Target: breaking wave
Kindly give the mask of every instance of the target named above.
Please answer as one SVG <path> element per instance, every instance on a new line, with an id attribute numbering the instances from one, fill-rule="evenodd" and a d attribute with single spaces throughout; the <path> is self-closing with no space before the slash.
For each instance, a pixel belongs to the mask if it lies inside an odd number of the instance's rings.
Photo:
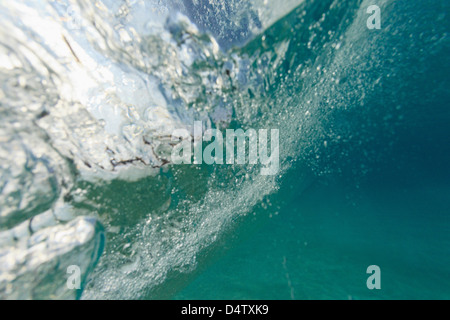
<path id="1" fill-rule="evenodd" d="M 377 158 L 368 147 L 377 136 L 392 139 L 404 119 L 402 100 L 389 87 L 393 78 L 407 89 L 409 78 L 429 67 L 410 61 L 415 57 L 398 55 L 392 62 L 396 40 L 420 29 L 420 18 L 407 28 L 399 11 L 410 6 L 392 1 L 380 1 L 383 11 L 392 13 L 386 25 L 398 25 L 376 34 L 366 27 L 368 1 L 287 1 L 282 5 L 274 1 L 120 1 L 98 0 L 30 1 L 0 1 L 0 113 L 2 117 L 0 140 L 0 298 L 49 298 L 118 299 L 167 297 L 176 291 L 214 247 L 257 206 L 270 206 L 270 196 L 276 193 L 284 176 L 294 164 L 304 166 L 304 178 L 298 184 L 307 184 L 311 177 L 338 168 L 342 159 L 335 155 L 345 146 L 348 158 L 353 152 L 364 155 L 357 170 L 364 170 L 364 159 Z M 260 176 L 257 166 L 174 166 L 170 164 L 171 131 L 184 128 L 192 132 L 193 121 L 202 121 L 204 128 L 280 128 L 280 171 L 278 176 Z M 405 46 L 412 48 L 421 41 L 428 41 L 428 55 L 439 54 L 448 43 L 445 29 L 436 27 L 435 33 L 411 38 Z M 83 273 L 82 289 L 73 292 L 66 287 L 67 269 L 71 265 L 79 265 Z"/>

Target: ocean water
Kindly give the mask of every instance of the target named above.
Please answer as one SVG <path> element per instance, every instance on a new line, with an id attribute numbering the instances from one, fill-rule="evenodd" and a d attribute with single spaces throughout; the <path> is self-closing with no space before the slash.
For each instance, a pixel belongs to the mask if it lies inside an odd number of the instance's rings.
<path id="1" fill-rule="evenodd" d="M 442 0 L 354 0 L 226 1 L 151 1 L 75 0 L 34 2 L 25 0 L 0 3 L 0 113 L 3 120 L 0 127 L 0 299 L 450 299 L 450 82 L 449 2 Z M 201 121 L 204 129 L 279 129 L 279 172 L 275 175 L 261 176 L 261 165 L 177 165 L 171 162 L 171 135 L 174 129 L 186 129 L 194 139 L 193 121 Z M 367 267 L 379 265 L 381 290 L 367 289 Z M 368 29 L 369 6 L 380 7 L 381 29 Z M 69 266 L 80 269 L 80 288 L 71 289 Z"/>

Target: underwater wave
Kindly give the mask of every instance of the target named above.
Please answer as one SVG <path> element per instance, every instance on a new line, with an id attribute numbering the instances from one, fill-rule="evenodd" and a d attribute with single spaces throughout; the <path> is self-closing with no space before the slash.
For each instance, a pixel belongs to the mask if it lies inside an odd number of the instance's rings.
<path id="1" fill-rule="evenodd" d="M 412 4 L 401 1 L 377 1 L 387 17 L 383 31 L 366 29 L 368 0 L 287 1 L 282 7 L 275 1 L 102 1 L 74 0 L 33 2 L 35 1 L 0 1 L 0 112 L 2 116 L 0 154 L 0 298 L 44 298 L 129 299 L 170 297 L 187 281 L 194 270 L 214 253 L 214 246 L 228 236 L 256 206 L 270 207 L 270 196 L 278 191 L 284 177 L 296 166 L 304 168 L 297 184 L 306 186 L 316 175 L 347 169 L 343 163 L 351 157 L 351 170 L 366 171 L 368 163 L 380 156 L 380 149 L 371 148 L 378 141 L 391 141 L 383 147 L 390 148 L 410 117 L 405 117 L 405 94 L 413 94 L 417 77 L 436 69 L 430 60 L 448 50 L 448 33 L 439 23 L 430 34 L 421 30 L 421 22 L 438 12 L 448 12 L 448 6 L 439 1 L 425 1 L 431 10 L 412 21 L 399 11 L 415 12 Z M 171 132 L 183 128 L 194 134 L 193 121 L 201 121 L 204 128 L 275 128 L 280 130 L 280 170 L 277 176 L 261 176 L 256 166 L 171 165 Z M 75 291 L 66 288 L 67 267 L 79 265 L 83 273 L 82 287 Z M 424 104 L 445 93 L 446 83 L 428 80 L 429 95 L 419 97 Z M 427 54 L 416 52 L 423 41 L 427 43 Z M 405 48 L 399 52 L 399 41 Z"/>

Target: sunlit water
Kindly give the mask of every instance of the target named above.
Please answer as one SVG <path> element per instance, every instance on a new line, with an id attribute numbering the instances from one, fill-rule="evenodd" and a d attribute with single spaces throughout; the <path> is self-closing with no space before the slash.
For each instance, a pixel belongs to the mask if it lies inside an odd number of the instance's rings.
<path id="1" fill-rule="evenodd" d="M 71 1 L 0 1 L 0 94 L 2 122 L 0 126 L 0 298 L 78 298 L 87 299 L 192 298 L 283 299 L 450 298 L 449 143 L 449 72 L 448 3 L 444 1 L 292 1 L 281 4 L 275 1 Z M 170 165 L 170 133 L 182 127 L 192 132 L 193 121 L 202 121 L 204 128 L 275 128 L 280 130 L 280 172 L 274 176 L 261 176 L 259 166 Z M 382 271 L 382 289 L 374 292 L 366 288 L 367 266 L 379 265 Z M 382 10 L 382 29 L 368 30 L 366 7 L 376 3 Z M 81 266 L 83 288 L 71 291 L 66 285 L 68 265 Z"/>

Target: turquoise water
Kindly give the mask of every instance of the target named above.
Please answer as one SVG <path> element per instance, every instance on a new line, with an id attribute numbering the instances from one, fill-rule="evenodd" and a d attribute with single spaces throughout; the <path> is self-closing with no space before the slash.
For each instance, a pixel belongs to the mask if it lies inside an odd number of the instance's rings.
<path id="1" fill-rule="evenodd" d="M 437 1 L 409 3 L 398 0 L 385 18 L 386 29 L 378 39 L 378 47 L 373 47 L 373 33 L 357 40 L 372 48 L 371 61 L 362 61 L 368 69 L 358 67 L 360 80 L 381 77 L 382 81 L 371 93 L 373 97 L 364 107 L 364 112 L 351 112 L 347 115 L 329 113 L 325 130 L 346 132 L 338 126 L 346 126 L 355 130 L 350 132 L 359 136 L 361 147 L 346 146 L 322 152 L 326 159 L 320 162 L 319 170 L 323 170 L 338 158 L 342 162 L 332 164 L 330 171 L 307 186 L 296 187 L 304 169 L 296 171 L 292 169 L 281 183 L 282 189 L 270 199 L 281 207 L 262 214 L 256 211 L 257 218 L 247 224 L 262 223 L 249 234 L 243 229 L 235 242 L 190 284 L 173 297 L 180 299 L 448 299 L 450 294 L 449 251 L 450 231 L 449 208 L 449 157 L 447 124 L 449 119 L 448 94 L 441 91 L 438 87 L 448 91 L 448 75 L 441 68 L 448 69 L 448 59 L 443 51 L 432 58 L 426 56 L 434 51 L 424 45 L 427 40 L 414 41 L 416 36 L 426 38 L 425 34 L 447 26 L 434 21 L 431 31 L 425 17 L 439 16 L 447 6 Z M 374 264 L 381 267 L 381 290 L 368 290 L 366 268 Z M 286 24 L 298 26 L 294 13 Z M 274 29 L 274 34 L 282 34 L 277 26 L 283 30 L 281 21 Z M 407 40 L 397 34 L 407 30 L 409 36 Z M 401 110 L 396 115 L 387 114 L 393 109 Z M 425 83 L 429 81 L 435 83 L 437 87 Z M 351 156 L 340 157 L 349 151 Z M 399 118 L 393 122 L 391 116 Z"/>
<path id="2" fill-rule="evenodd" d="M 0 298 L 51 299 L 450 299 L 450 125 L 450 48 L 448 19 L 450 4 L 443 0 L 353 0 L 269 1 L 264 5 L 259 1 L 97 1 L 73 0 L 36 3 L 24 0 L 22 5 L 1 3 L 2 27 L 0 35 L 0 75 L 5 87 L 0 88 L 2 124 L 0 187 Z M 261 176 L 260 165 L 174 165 L 168 155 L 172 146 L 168 138 L 174 129 L 190 129 L 196 120 L 206 128 L 229 129 L 279 129 L 280 165 L 278 175 Z M 381 290 L 368 290 L 366 269 L 373 264 L 381 268 Z M 68 265 L 81 267 L 82 286 L 74 291 L 66 286 Z M 368 7 L 376 3 L 381 9 L 381 29 L 367 29 Z"/>
<path id="3" fill-rule="evenodd" d="M 177 299 L 401 299 L 448 299 L 450 278 L 448 247 L 449 243 L 448 228 L 448 187 L 440 185 L 434 186 L 429 185 L 426 192 L 422 187 L 397 186 L 385 187 L 382 191 L 367 184 L 356 189 L 354 185 L 317 181 L 298 195 L 291 194 L 276 216 L 267 217 L 249 234 L 243 229 L 233 244 L 220 251 L 220 255 L 186 287 L 173 297 Z M 374 264 L 381 268 L 381 290 L 370 290 L 366 288 L 367 267 Z M 250 223 L 259 223 L 257 218 Z"/>
<path id="4" fill-rule="evenodd" d="M 235 240 L 221 252 L 210 265 L 198 273 L 193 281 L 175 295 L 177 299 L 450 299 L 450 208 L 449 197 L 450 185 L 448 129 L 449 118 L 448 73 L 448 24 L 437 18 L 448 14 L 448 5 L 438 1 L 397 1 L 393 3 L 386 1 L 382 33 L 346 34 L 352 39 L 340 85 L 323 91 L 318 88 L 321 114 L 319 141 L 328 140 L 327 147 L 317 147 L 312 171 L 316 173 L 307 185 L 303 184 L 305 168 L 290 169 L 280 183 L 282 188 L 269 199 L 273 205 L 264 210 L 254 210 L 255 217 L 240 227 Z M 304 45 L 303 33 L 292 31 L 300 25 L 298 14 L 293 13 L 267 32 L 266 38 L 281 36 L 287 31 L 292 42 L 298 36 L 299 49 L 290 54 L 296 60 Z M 381 290 L 368 290 L 366 268 L 377 264 L 381 270 Z M 437 30 L 445 31 L 441 51 L 434 46 L 431 39 Z M 339 111 L 328 111 L 333 103 L 348 104 Z M 339 33 L 338 25 L 330 21 L 328 34 Z M 352 136 L 345 144 L 335 140 L 337 135 Z M 362 92 L 371 96 L 356 107 Z M 347 14 L 335 8 L 331 20 L 339 14 Z M 319 58 L 314 55 L 310 59 L 327 60 L 329 54 Z M 336 60 L 326 67 L 335 71 Z M 318 2 L 309 3 L 308 9 L 314 8 Z M 321 81 L 319 75 L 314 85 L 320 86 Z M 294 82 L 304 90 L 298 78 Z M 274 97 L 283 89 L 274 90 Z"/>

